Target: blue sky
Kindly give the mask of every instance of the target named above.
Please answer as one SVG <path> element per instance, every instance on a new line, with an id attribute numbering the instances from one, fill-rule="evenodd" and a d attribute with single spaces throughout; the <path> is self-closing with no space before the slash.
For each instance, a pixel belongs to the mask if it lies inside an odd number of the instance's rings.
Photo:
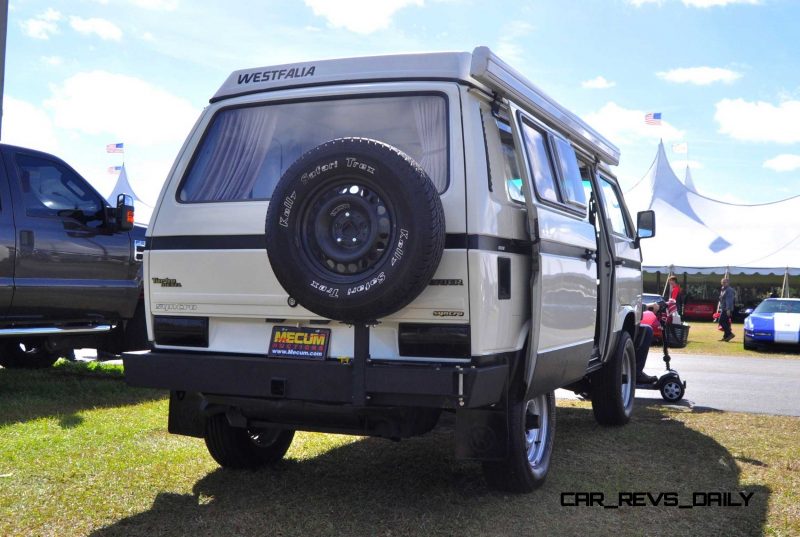
<path id="1" fill-rule="evenodd" d="M 152 204 L 183 141 L 205 104 L 231 71 L 242 68 L 335 57 L 420 51 L 467 50 L 486 44 L 568 108 L 572 109 L 622 149 L 622 160 L 616 174 L 626 188 L 646 174 L 661 138 L 678 177 L 683 177 L 688 155 L 672 152 L 672 144 L 686 142 L 693 181 L 700 193 L 730 202 L 759 203 L 800 195 L 800 41 L 796 36 L 800 14 L 800 2 L 790 0 L 544 0 L 487 2 L 480 0 L 94 0 L 10 0 L 2 141 L 54 152 L 70 163 L 106 195 L 116 180 L 106 169 L 125 161 L 130 181 L 139 197 Z M 662 112 L 661 127 L 644 124 L 645 113 Z M 125 142 L 125 155 L 106 154 L 105 145 Z"/>

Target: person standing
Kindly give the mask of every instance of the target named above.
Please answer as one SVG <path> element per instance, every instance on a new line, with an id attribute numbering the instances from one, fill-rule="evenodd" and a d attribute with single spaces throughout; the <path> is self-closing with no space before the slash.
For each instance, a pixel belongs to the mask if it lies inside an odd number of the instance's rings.
<path id="1" fill-rule="evenodd" d="M 678 298 L 680 294 L 681 290 L 680 286 L 678 284 L 676 276 L 673 275 L 668 278 L 668 282 L 670 291 L 669 292 L 669 298 L 678 302 Z"/>
<path id="2" fill-rule="evenodd" d="M 731 329 L 732 311 L 733 313 L 735 298 L 735 291 L 730 287 L 728 278 L 722 278 L 721 283 L 721 287 L 718 306 L 719 318 L 719 323 L 722 328 L 724 333 L 722 341 L 728 342 L 736 336 Z"/>

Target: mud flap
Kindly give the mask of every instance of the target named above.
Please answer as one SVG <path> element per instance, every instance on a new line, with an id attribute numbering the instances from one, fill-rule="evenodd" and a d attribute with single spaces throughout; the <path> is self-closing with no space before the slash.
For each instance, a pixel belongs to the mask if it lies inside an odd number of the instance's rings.
<path id="1" fill-rule="evenodd" d="M 204 398 L 198 392 L 171 391 L 169 404 L 168 429 L 169 433 L 201 438 L 204 436 L 205 418 L 203 411 L 205 404 Z"/>
<path id="2" fill-rule="evenodd" d="M 508 455 L 508 418 L 506 410 L 466 409 L 459 409 L 456 413 L 455 452 L 458 459 L 488 460 L 505 460 Z"/>

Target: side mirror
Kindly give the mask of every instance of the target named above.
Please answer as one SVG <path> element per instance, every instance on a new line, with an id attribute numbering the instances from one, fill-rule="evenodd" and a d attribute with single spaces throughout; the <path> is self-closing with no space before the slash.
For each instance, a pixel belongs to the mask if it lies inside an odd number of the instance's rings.
<path id="1" fill-rule="evenodd" d="M 115 216 L 115 221 L 117 230 L 122 231 L 130 231 L 134 226 L 134 208 L 132 196 L 125 194 L 118 194 Z"/>
<path id="2" fill-rule="evenodd" d="M 655 236 L 656 228 L 655 213 L 652 209 L 647 211 L 640 211 L 637 215 L 637 231 L 634 245 L 638 248 L 641 239 L 651 238 Z"/>

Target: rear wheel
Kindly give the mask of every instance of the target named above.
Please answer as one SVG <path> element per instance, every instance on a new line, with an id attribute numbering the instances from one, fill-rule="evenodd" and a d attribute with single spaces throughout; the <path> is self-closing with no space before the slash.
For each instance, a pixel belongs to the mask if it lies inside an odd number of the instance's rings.
<path id="1" fill-rule="evenodd" d="M 632 414 L 635 394 L 636 361 L 634 345 L 628 332 L 621 332 L 616 351 L 609 361 L 598 371 L 591 375 L 591 395 L 593 412 L 597 422 L 604 425 L 623 425 L 628 422 Z"/>
<path id="2" fill-rule="evenodd" d="M 207 419 L 204 437 L 208 451 L 218 464 L 223 467 L 237 469 L 253 469 L 275 463 L 283 457 L 290 447 L 294 434 L 294 430 L 278 429 L 251 429 L 232 427 L 229 423 L 225 414 L 218 414 Z"/>
<path id="3" fill-rule="evenodd" d="M 0 345 L 0 365 L 6 368 L 20 368 L 37 369 L 50 367 L 59 359 L 59 353 L 49 350 L 43 342 L 29 341 L 11 341 Z"/>
<path id="4" fill-rule="evenodd" d="M 553 446 L 555 430 L 555 397 L 552 391 L 525 401 L 514 403 L 509 410 L 509 450 L 508 457 L 501 461 L 486 461 L 483 466 L 485 477 L 490 486 L 502 490 L 521 493 L 530 492 L 540 486 L 544 481 L 548 472 Z"/>

